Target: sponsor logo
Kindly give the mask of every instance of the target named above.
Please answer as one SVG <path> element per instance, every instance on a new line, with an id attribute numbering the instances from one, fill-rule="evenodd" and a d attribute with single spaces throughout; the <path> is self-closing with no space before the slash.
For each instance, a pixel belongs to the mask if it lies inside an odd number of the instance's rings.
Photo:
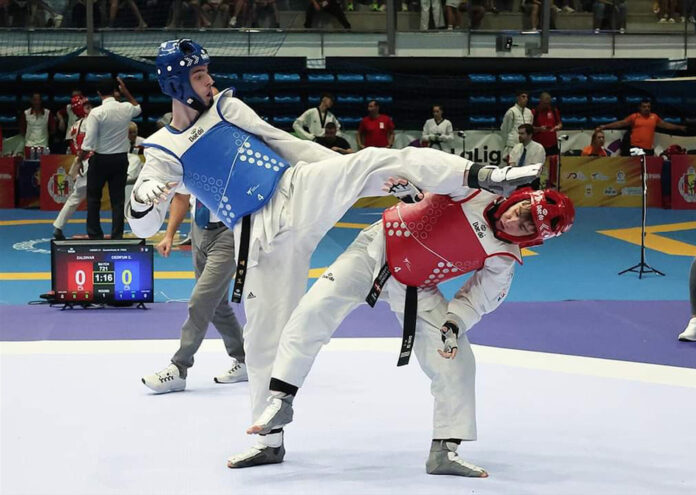
<path id="1" fill-rule="evenodd" d="M 247 296 L 247 300 L 251 299 L 255 299 L 256 297 L 253 292 L 250 291 Z"/>
<path id="2" fill-rule="evenodd" d="M 617 190 L 613 187 L 611 186 L 604 188 L 603 194 L 606 196 L 611 196 L 609 197 L 617 196 L 618 194 Z"/>
<path id="3" fill-rule="evenodd" d="M 635 186 L 637 187 L 625 187 L 621 189 L 621 195 L 624 196 L 641 196 L 642 194 L 642 189 L 643 188 Z"/>
<path id="4" fill-rule="evenodd" d="M 406 266 L 406 268 L 410 271 L 412 271 L 411 267 L 411 263 L 409 259 L 408 258 L 404 258 L 403 261 Z"/>
<path id="5" fill-rule="evenodd" d="M 538 204 L 535 206 L 537 219 L 542 222 L 548 214 L 548 210 L 541 205 Z"/>
<path id="6" fill-rule="evenodd" d="M 257 183 L 257 185 L 250 187 L 247 192 L 248 195 L 252 195 L 256 190 L 259 186 Z"/>
<path id="7" fill-rule="evenodd" d="M 331 272 L 328 273 L 324 273 L 321 278 L 326 279 L 332 282 L 336 280 Z M 375 286 L 377 286 L 377 283 L 375 283 Z"/>
<path id="8" fill-rule="evenodd" d="M 679 178 L 677 188 L 679 193 L 686 202 L 692 203 L 696 202 L 696 171 L 693 167 L 689 167 L 686 172 Z"/>
<path id="9" fill-rule="evenodd" d="M 626 182 L 626 176 L 624 171 L 623 170 L 619 170 L 616 174 L 616 182 L 620 184 L 622 184 Z"/>
<path id="10" fill-rule="evenodd" d="M 571 172 L 566 175 L 566 179 L 575 180 L 586 181 L 587 179 L 583 172 Z"/>
<path id="11" fill-rule="evenodd" d="M 35 253 L 51 255 L 50 249 L 46 249 L 35 246 L 38 244 L 44 244 L 42 243 L 50 244 L 51 238 L 42 238 L 40 239 L 35 239 L 19 242 L 12 245 L 13 249 L 20 251 L 27 251 Z"/>
<path id="12" fill-rule="evenodd" d="M 585 197 L 592 197 L 593 195 L 593 188 L 591 184 L 587 184 L 585 187 Z"/>
<path id="13" fill-rule="evenodd" d="M 486 234 L 487 230 L 487 226 L 484 224 L 480 223 L 476 221 L 472 224 L 476 233 L 479 238 L 483 238 Z"/>
<path id="14" fill-rule="evenodd" d="M 203 128 L 199 127 L 194 129 L 193 129 L 188 137 L 188 140 L 192 143 L 198 139 L 204 132 Z"/>
<path id="15" fill-rule="evenodd" d="M 12 175 L 3 173 L 0 173 L 0 180 L 10 180 L 13 178 Z"/>
<path id="16" fill-rule="evenodd" d="M 483 148 L 475 148 L 465 153 L 465 158 L 477 163 L 485 163 L 489 165 L 498 166 L 502 163 L 501 150 L 489 150 L 487 145 L 484 145 Z"/>
<path id="17" fill-rule="evenodd" d="M 74 185 L 73 180 L 65 171 L 64 167 L 59 167 L 55 173 L 50 177 L 47 186 L 47 191 L 52 199 L 57 203 L 65 203 L 72 190 Z"/>
<path id="18" fill-rule="evenodd" d="M 601 181 L 607 181 L 609 178 L 605 175 L 600 172 L 595 172 L 591 174 L 592 180 Z"/>

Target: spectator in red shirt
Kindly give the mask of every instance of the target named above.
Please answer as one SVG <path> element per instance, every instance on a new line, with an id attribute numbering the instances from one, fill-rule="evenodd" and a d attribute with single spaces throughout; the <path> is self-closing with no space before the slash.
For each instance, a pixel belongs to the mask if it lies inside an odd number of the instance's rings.
<path id="1" fill-rule="evenodd" d="M 686 132 L 686 127 L 682 125 L 677 125 L 664 121 L 656 114 L 651 112 L 651 100 L 645 99 L 640 103 L 639 112 L 634 113 L 622 120 L 598 126 L 597 130 L 611 129 L 627 127 L 630 127 L 631 131 L 630 142 L 632 147 L 642 148 L 648 156 L 654 156 L 654 137 L 656 128 L 672 131 L 679 131 Z"/>
<path id="2" fill-rule="evenodd" d="M 394 140 L 394 125 L 392 119 L 386 115 L 380 114 L 380 108 L 379 103 L 375 100 L 371 100 L 368 104 L 368 115 L 361 120 L 356 137 L 357 143 L 360 150 L 366 147 L 383 147 L 392 148 Z"/>
<path id="3" fill-rule="evenodd" d="M 608 156 L 607 150 L 604 148 L 605 140 L 605 136 L 602 130 L 595 130 L 592 136 L 591 144 L 585 147 L 581 152 L 581 156 L 591 156 L 604 157 Z"/>
<path id="4" fill-rule="evenodd" d="M 562 124 L 560 114 L 557 108 L 553 106 L 551 95 L 546 92 L 541 93 L 539 103 L 536 109 L 532 110 L 534 133 L 533 140 L 537 142 L 543 146 L 547 156 L 559 155 L 559 152 L 556 132 L 562 129 Z"/>

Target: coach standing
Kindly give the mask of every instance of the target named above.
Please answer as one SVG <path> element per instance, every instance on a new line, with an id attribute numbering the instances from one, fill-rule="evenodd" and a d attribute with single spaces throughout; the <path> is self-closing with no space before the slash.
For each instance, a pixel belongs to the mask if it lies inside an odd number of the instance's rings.
<path id="1" fill-rule="evenodd" d="M 100 239 L 104 237 L 100 222 L 100 208 L 103 185 L 108 182 L 110 199 L 112 207 L 112 224 L 111 239 L 119 239 L 123 238 L 125 189 L 127 178 L 128 161 L 127 154 L 130 146 L 128 132 L 130 121 L 141 113 L 141 107 L 135 100 L 121 79 L 117 77 L 119 93 L 129 102 L 118 102 L 114 97 L 116 82 L 111 79 L 99 83 L 98 93 L 102 101 L 101 105 L 92 110 L 85 122 L 85 137 L 81 151 L 86 155 L 90 150 L 95 152 L 89 162 L 89 173 L 87 177 L 87 231 L 90 239 Z"/>

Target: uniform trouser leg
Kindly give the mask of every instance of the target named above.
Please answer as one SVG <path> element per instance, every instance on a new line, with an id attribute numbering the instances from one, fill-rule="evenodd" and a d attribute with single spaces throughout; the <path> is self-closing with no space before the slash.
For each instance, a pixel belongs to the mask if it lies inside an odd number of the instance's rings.
<path id="1" fill-rule="evenodd" d="M 87 181 L 86 177 L 77 177 L 74 188 L 53 223 L 54 228 L 63 230 L 67 222 L 73 215 L 82 201 L 86 198 L 87 190 Z"/>
<path id="2" fill-rule="evenodd" d="M 110 156 L 110 171 L 108 181 L 109 194 L 112 211 L 112 220 L 111 239 L 122 239 L 124 230 L 124 214 L 125 192 L 128 164 L 127 155 L 125 153 Z"/>
<path id="3" fill-rule="evenodd" d="M 421 7 L 420 26 L 420 30 L 424 31 L 429 29 L 429 25 L 430 13 L 431 3 L 435 3 L 431 0 L 421 0 Z M 434 22 L 437 23 L 437 19 L 434 15 Z M 439 0 L 435 0 L 436 3 Z"/>
<path id="4" fill-rule="evenodd" d="M 458 353 L 454 359 L 444 359 L 436 351 L 443 348 L 440 333 L 440 326 L 446 319 L 447 305 L 443 298 L 442 303 L 431 311 L 419 312 L 414 343 L 414 352 L 421 368 L 431 380 L 431 393 L 434 399 L 433 426 L 433 439 L 457 438 L 463 440 L 476 440 L 475 390 L 475 361 L 472 349 L 465 334 L 460 335 L 458 341 Z M 397 314 L 401 323 L 403 320 L 403 314 Z"/>
<path id="5" fill-rule="evenodd" d="M 192 235 L 194 270 L 197 279 L 188 306 L 188 317 L 181 330 L 180 348 L 172 358 L 172 362 L 183 371 L 192 366 L 194 362 L 194 355 L 199 348 L 207 331 L 208 326 L 214 315 L 223 302 L 227 305 L 229 287 L 236 268 L 234 257 L 234 235 L 227 229 L 216 231 L 206 231 L 193 226 Z M 237 354 L 242 354 L 238 342 L 234 342 L 230 335 L 229 342 L 233 352 Z M 234 323 L 230 322 L 230 329 L 234 327 Z M 235 318 L 236 327 L 240 327 Z M 225 340 L 226 348 L 229 341 Z"/>
<path id="6" fill-rule="evenodd" d="M 89 160 L 89 170 L 87 176 L 87 232 L 90 238 L 94 238 L 99 239 L 103 238 L 103 231 L 100 224 L 100 210 L 103 187 L 107 179 L 106 172 L 101 166 L 102 156 L 94 154 Z"/>
<path id="7" fill-rule="evenodd" d="M 351 26 L 346 17 L 345 14 L 339 5 L 334 3 L 330 3 L 323 9 L 327 12 L 334 16 L 341 24 L 345 29 L 350 29 Z"/>
<path id="8" fill-rule="evenodd" d="M 371 232 L 363 232 L 335 262 L 331 264 L 302 299 L 283 330 L 271 377 L 301 388 L 313 364 L 316 356 L 348 314 L 364 302 L 369 291 L 376 262 L 367 255 L 365 247 L 376 233 L 381 234 L 381 223 Z"/>

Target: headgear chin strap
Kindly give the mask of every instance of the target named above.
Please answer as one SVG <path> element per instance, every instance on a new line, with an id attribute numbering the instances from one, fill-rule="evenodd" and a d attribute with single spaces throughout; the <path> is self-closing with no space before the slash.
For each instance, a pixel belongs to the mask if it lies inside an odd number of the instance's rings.
<path id="1" fill-rule="evenodd" d="M 532 218 L 536 231 L 525 236 L 514 236 L 497 229 L 495 234 L 499 239 L 516 244 L 523 248 L 542 244 L 546 239 L 560 235 L 570 230 L 574 222 L 575 211 L 572 202 L 569 197 L 555 190 L 549 189 L 535 191 L 530 188 L 523 188 L 516 191 L 507 198 L 499 200 L 487 208 L 486 213 L 491 219 L 492 226 L 496 223 L 507 210 L 515 204 L 525 200 L 530 201 Z"/>
<path id="2" fill-rule="evenodd" d="M 213 103 L 205 104 L 198 96 L 193 89 L 190 82 L 190 72 L 195 67 L 209 64 L 210 58 L 207 52 L 202 46 L 190 39 L 169 40 L 161 44 L 156 60 L 156 64 L 159 84 L 163 93 L 183 103 L 199 112 L 207 110 Z"/>

